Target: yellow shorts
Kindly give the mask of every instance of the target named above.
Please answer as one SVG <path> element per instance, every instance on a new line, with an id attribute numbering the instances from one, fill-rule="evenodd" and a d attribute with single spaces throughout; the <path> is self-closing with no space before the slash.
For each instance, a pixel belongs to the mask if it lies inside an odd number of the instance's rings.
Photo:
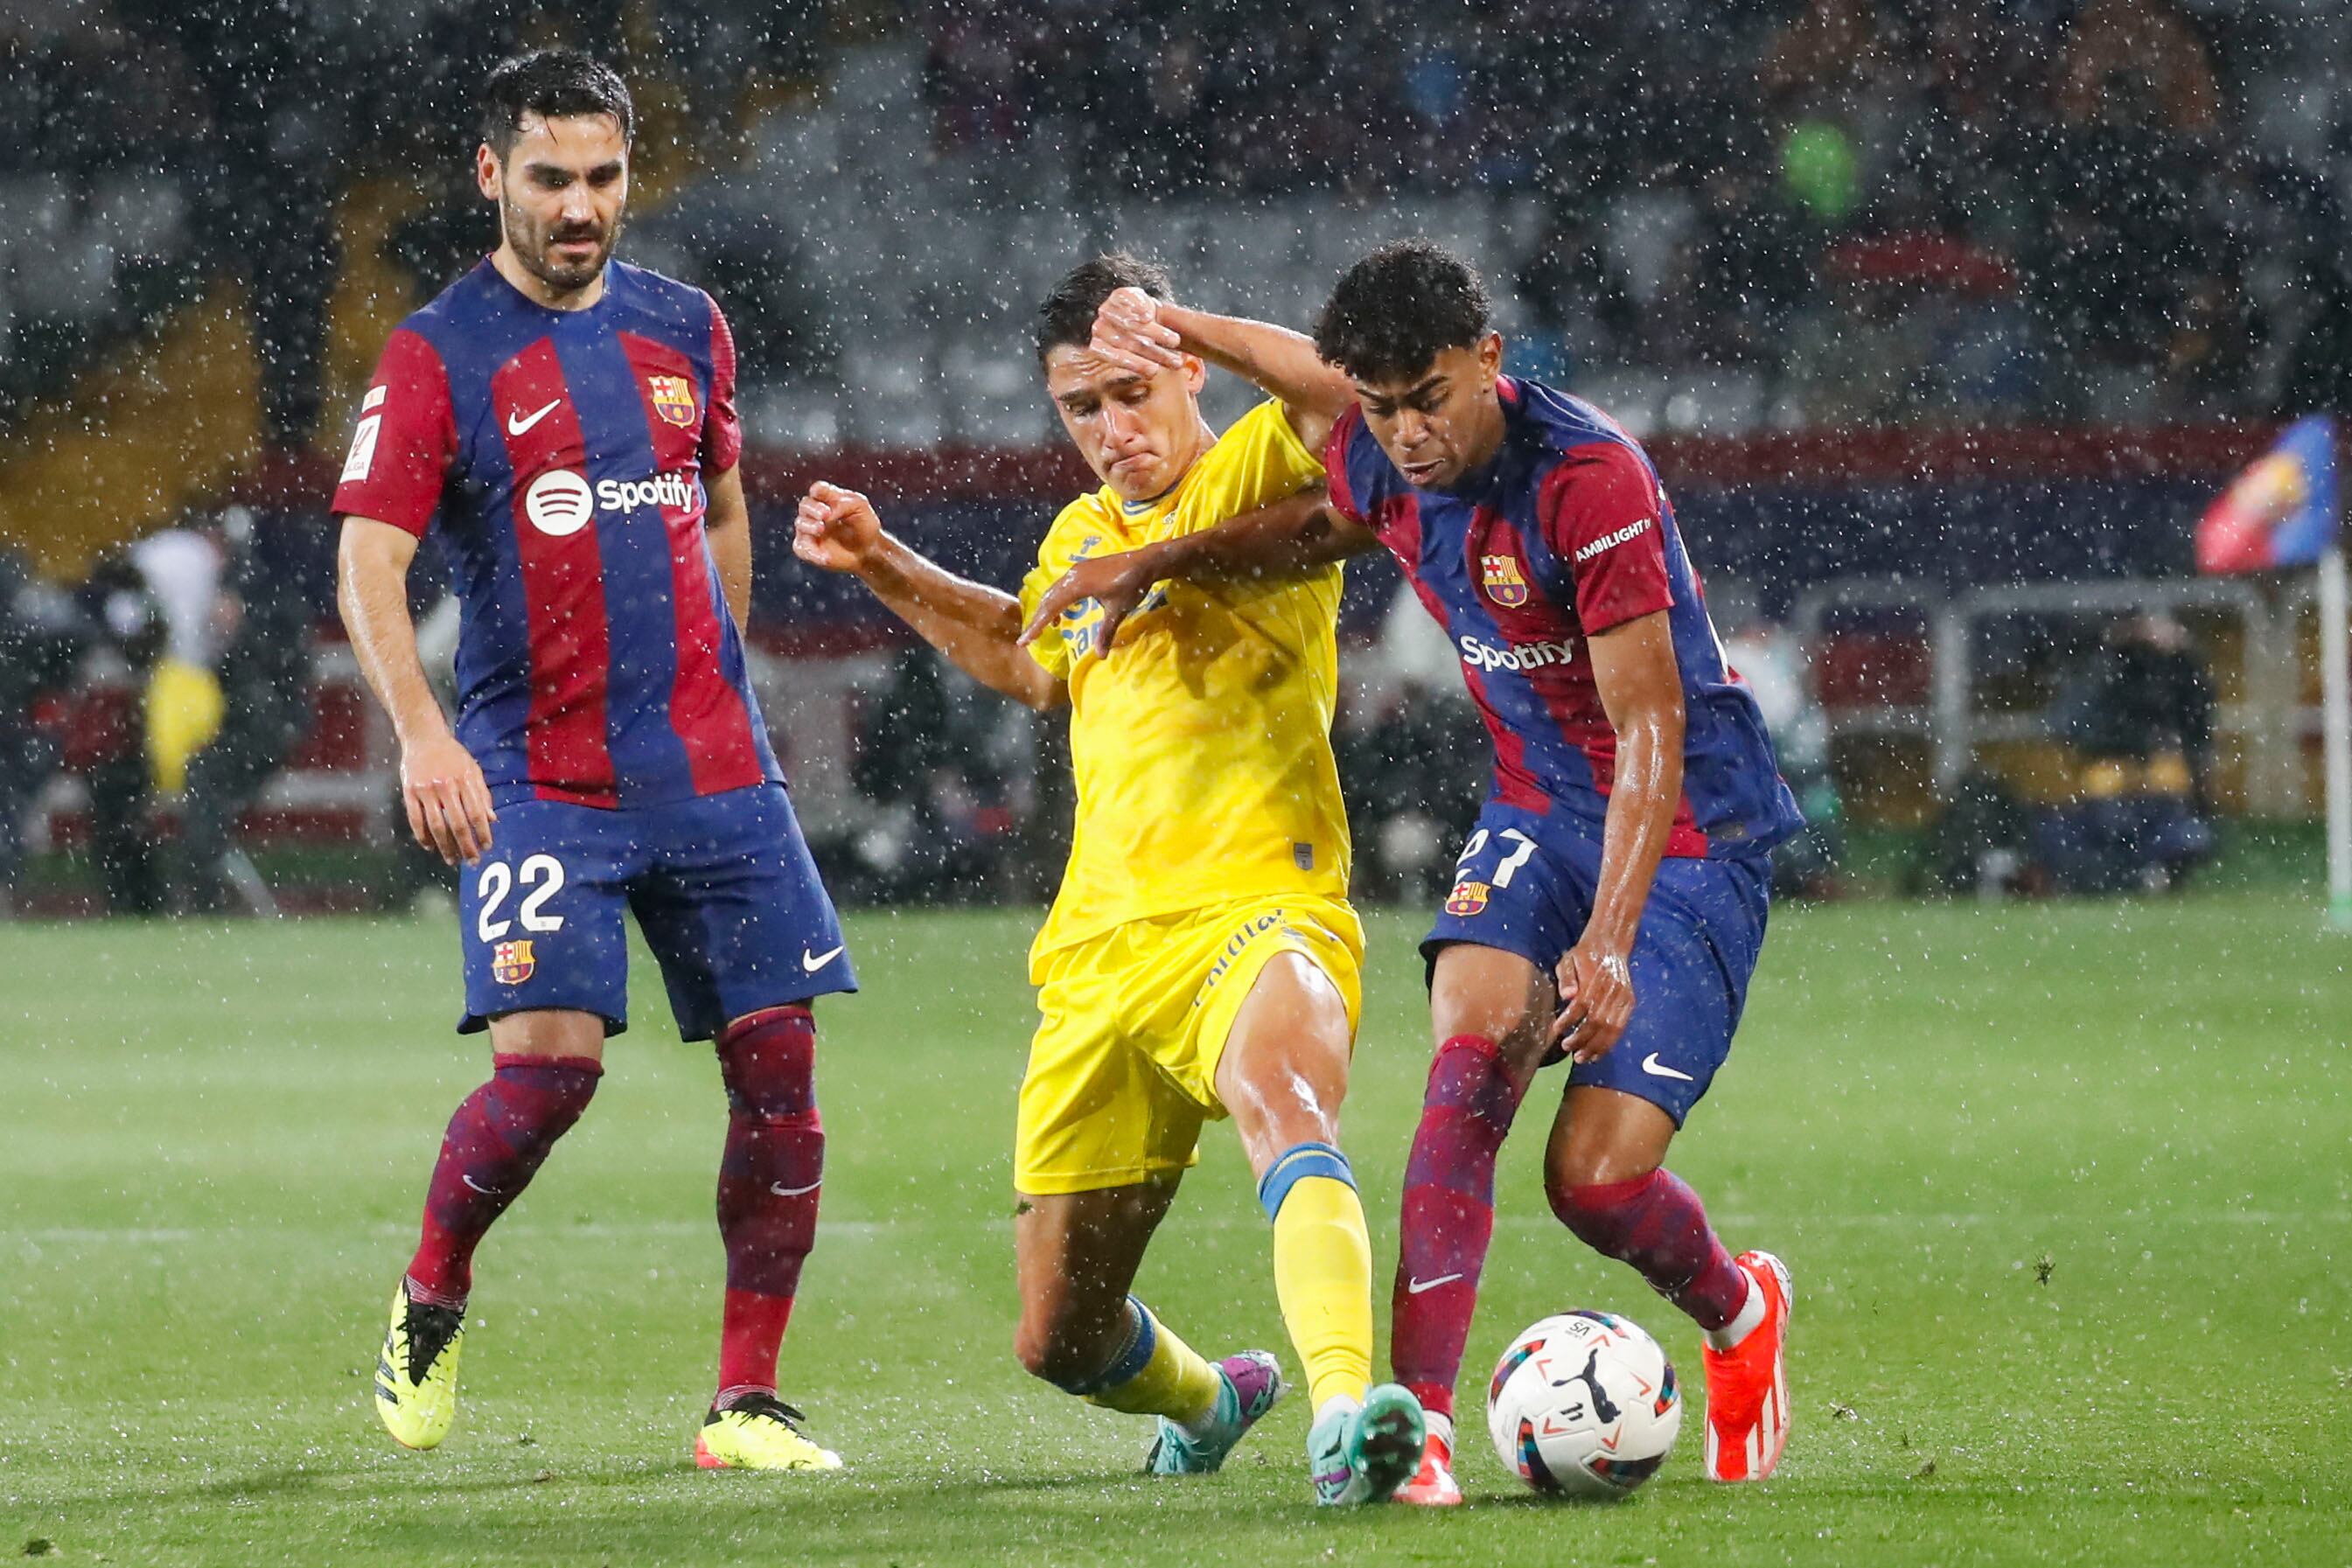
<path id="1" fill-rule="evenodd" d="M 1296 951 L 1315 964 L 1338 988 L 1348 1009 L 1351 1042 L 1360 1007 L 1362 931 L 1355 911 L 1343 901 L 1314 896 L 1267 896 L 1125 924 L 1078 944 L 1040 956 L 1037 971 L 1041 1019 L 1020 1094 L 1014 1163 L 1016 1189 L 1033 1195 L 1066 1194 L 1134 1184 L 1178 1172 L 1197 1161 L 1195 1146 L 1202 1121 L 1227 1115 L 1213 1089 L 1218 1064 L 1235 1015 L 1267 962 L 1278 954 Z"/>

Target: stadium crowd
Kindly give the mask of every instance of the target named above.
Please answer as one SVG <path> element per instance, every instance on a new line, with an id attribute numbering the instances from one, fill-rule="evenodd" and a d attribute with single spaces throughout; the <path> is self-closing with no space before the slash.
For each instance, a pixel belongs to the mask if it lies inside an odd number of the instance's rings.
<path id="1" fill-rule="evenodd" d="M 823 28 L 819 0 L 665 0 L 639 8 L 624 0 L 345 0 L 256 6 L 235 0 L 26 0 L 0 12 L 0 419 L 219 278 L 268 281 L 247 298 L 260 356 L 265 441 L 298 450 L 318 437 L 326 394 L 327 309 L 341 260 L 336 206 L 352 179 L 381 172 L 443 171 L 454 128 L 467 128 L 478 66 L 552 31 L 617 60 L 740 89 L 749 68 L 806 73 Z M 438 179 L 436 207 L 394 238 L 421 277 L 480 248 L 469 191 Z M 733 91 L 698 86 L 679 134 L 690 141 L 714 133 L 737 108 Z"/>
<path id="2" fill-rule="evenodd" d="M 1462 11 L 1353 0 L 1263 7 L 958 0 L 931 7 L 925 79 L 941 147 L 1011 147 L 1049 134 L 1076 149 L 1074 166 L 1114 194 L 1249 193 L 1273 203 L 1306 192 L 1537 193 L 1546 223 L 1517 279 L 1518 292 L 1575 363 L 1744 366 L 1801 391 L 1794 411 L 1805 423 L 1841 425 L 1944 416 L 2148 421 L 2342 406 L 2352 363 L 2344 172 L 2352 146 L 2352 101 L 2335 101 L 2315 62 L 2341 55 L 2346 20 L 2317 5 L 2174 4 L 2174 0 L 1734 0 L 1730 3 L 1481 0 Z"/>
<path id="3" fill-rule="evenodd" d="M 554 31 L 687 90 L 663 132 L 714 185 L 766 207 L 747 225 L 696 195 L 648 214 L 630 244 L 725 296 L 743 350 L 747 408 L 762 382 L 822 371 L 838 402 L 887 402 L 785 316 L 828 313 L 778 219 L 849 219 L 858 188 L 841 172 L 807 211 L 781 214 L 761 168 L 728 166 L 748 119 L 856 110 L 853 56 L 908 64 L 936 169 L 1057 166 L 1055 265 L 1098 215 L 1140 201 L 1285 207 L 1440 198 L 1534 212 L 1505 291 L 1522 313 L 1513 362 L 1574 387 L 1607 369 L 1747 376 L 1773 423 L 1842 426 L 1892 422 L 2157 423 L 2352 408 L 2352 94 L 2321 68 L 2352 44 L 2352 18 L 2327 4 L 2113 0 L 1482 0 L 1444 14 L 1377 0 L 1181 6 L 1145 0 L 952 0 L 895 12 L 807 0 L 456 0 L 250 5 L 218 0 L 38 0 L 1 17 L 0 421 L 217 279 L 249 280 L 267 442 L 289 450 L 327 444 L 329 299 L 343 260 L 337 207 L 362 175 L 425 167 L 435 186 L 386 241 L 423 287 L 481 248 L 481 212 L 447 145 L 465 137 L 470 65 Z M 60 768 L 84 777 L 95 858 L 114 908 L 210 907 L 226 899 L 227 827 L 294 746 L 299 673 L 252 631 L 325 613 L 315 580 L 234 635 L 235 611 L 197 658 L 238 719 L 186 787 L 191 853 L 154 860 L 142 697 L 104 721 L 61 728 L 54 693 L 95 673 L 138 689 L 171 653 L 151 540 L 62 588 L 0 561 L 0 894 L 13 883 L 27 813 Z M 907 655 L 865 694 L 855 780 L 877 824 L 840 849 L 853 892 L 919 898 L 1005 890 L 1062 803 L 1037 792 L 1034 754 L 924 656 Z M 1339 736 L 1371 884 L 1403 894 L 1433 875 L 1475 801 L 1445 797 L 1426 759 L 1472 745 L 1450 673 L 1404 653 Z M 217 508 L 196 521 L 220 552 L 223 603 L 266 603 Z M 1835 845 L 1819 843 L 1811 884 L 1833 883 Z M 2134 873 L 2107 865 L 2083 884 L 2129 885 Z M 1023 365 L 1011 398 L 1041 413 Z"/>
<path id="4" fill-rule="evenodd" d="M 751 81 L 795 84 L 766 99 L 788 112 L 826 79 L 843 36 L 919 51 L 935 158 L 972 162 L 1053 148 L 1079 207 L 1135 196 L 1284 202 L 1323 192 L 1534 196 L 1542 214 L 1511 280 L 1548 345 L 1537 368 L 1570 379 L 1591 366 L 1751 372 L 1776 423 L 2005 419 L 2140 423 L 2344 406 L 2352 372 L 2352 234 L 2345 221 L 2352 101 L 2319 68 L 2352 43 L 2341 9 L 2298 0 L 1476 0 L 1465 16 L 1370 0 L 1173 7 L 1149 0 L 937 0 L 894 25 L 889 10 L 801 0 L 606 0 L 560 6 L 509 0 L 243 6 L 220 0 L 45 0 L 0 20 L 0 219 L 9 220 L 0 324 L 0 393 L 22 402 L 215 275 L 270 278 L 253 297 L 269 438 L 298 446 L 318 434 L 341 190 L 369 170 L 446 170 L 436 149 L 464 119 L 459 68 L 553 31 L 683 85 L 682 140 L 721 157 Z M 418 278 L 437 277 L 476 244 L 467 192 L 446 189 L 392 241 Z M 758 318 L 825 308 L 779 288 L 754 293 L 741 333 L 778 349 L 777 377 L 794 375 L 795 323 Z M 724 272 L 740 248 L 729 225 L 686 223 L 670 231 L 679 248 Z"/>

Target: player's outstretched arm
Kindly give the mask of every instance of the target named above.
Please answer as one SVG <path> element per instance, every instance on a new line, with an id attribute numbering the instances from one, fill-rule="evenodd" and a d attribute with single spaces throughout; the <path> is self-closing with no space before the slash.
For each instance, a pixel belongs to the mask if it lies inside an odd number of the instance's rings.
<path id="1" fill-rule="evenodd" d="M 1578 1061 L 1596 1061 L 1615 1045 L 1629 1021 L 1634 1002 L 1629 959 L 1643 912 L 1671 831 L 1683 785 L 1685 712 L 1667 612 L 1658 610 L 1592 635 L 1587 643 L 1599 696 L 1616 736 L 1616 770 L 1604 821 L 1602 852 L 1590 920 L 1575 947 L 1559 962 L 1555 977 L 1561 1003 L 1551 1039 Z"/>
<path id="2" fill-rule="evenodd" d="M 393 722 L 402 752 L 401 771 L 404 805 L 414 838 L 450 863 L 477 862 L 490 847 L 496 816 L 480 766 L 456 737 L 423 672 L 407 600 L 406 578 L 418 546 L 417 537 L 402 528 L 367 517 L 347 516 L 343 520 L 339 550 L 338 603 L 361 671 Z"/>
<path id="3" fill-rule="evenodd" d="M 802 559 L 819 568 L 856 576 L 897 615 L 974 680 L 1042 712 L 1067 702 L 1067 687 L 1026 653 L 1017 638 L 1022 623 L 1020 602 L 1013 596 L 949 572 L 884 530 L 868 497 L 820 481 L 801 501 L 796 519 L 793 552 Z"/>
<path id="4" fill-rule="evenodd" d="M 1315 491 L 1290 497 L 1202 530 L 1126 551 L 1079 559 L 1044 591 L 1019 638 L 1023 646 L 1033 643 L 1068 608 L 1090 599 L 1099 603 L 1105 615 L 1097 633 L 1101 649 L 1115 649 L 1120 627 L 1155 584 L 1167 580 L 1231 580 L 1293 575 L 1379 547 L 1377 536 L 1341 517 L 1329 507 L 1328 493 Z"/>
<path id="5" fill-rule="evenodd" d="M 1321 360 L 1307 336 L 1273 324 L 1190 309 L 1157 298 L 1131 286 L 1113 291 L 1098 309 L 1091 349 L 1100 357 L 1148 377 L 1162 368 L 1180 367 L 1187 352 L 1244 378 L 1282 402 L 1292 427 L 1310 449 L 1320 450 L 1339 417 L 1356 398 L 1354 388 L 1343 372 Z"/>

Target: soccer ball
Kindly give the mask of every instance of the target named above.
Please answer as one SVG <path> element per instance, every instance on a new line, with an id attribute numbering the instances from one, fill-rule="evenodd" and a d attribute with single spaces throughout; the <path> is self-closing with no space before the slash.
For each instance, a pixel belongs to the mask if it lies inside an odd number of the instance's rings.
<path id="1" fill-rule="evenodd" d="M 1674 1369 L 1658 1343 L 1632 1321 L 1601 1312 L 1578 1311 L 1542 1319 L 1517 1336 L 1501 1358 L 1490 1384 L 1487 1412 L 1490 1434 L 1502 1461 L 1538 1492 L 1598 1499 L 1621 1497 L 1640 1486 L 1664 1464 L 1678 1435 L 1683 1411 Z"/>

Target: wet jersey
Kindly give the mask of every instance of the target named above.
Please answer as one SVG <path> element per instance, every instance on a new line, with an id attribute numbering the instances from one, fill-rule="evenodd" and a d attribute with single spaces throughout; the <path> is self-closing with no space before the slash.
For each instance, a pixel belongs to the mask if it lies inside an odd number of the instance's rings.
<path id="1" fill-rule="evenodd" d="M 1042 956 L 1123 924 L 1255 897 L 1346 898 L 1352 852 L 1329 732 L 1338 700 L 1336 623 L 1343 578 L 1336 564 L 1292 578 L 1252 582 L 1172 582 L 1154 588 L 1129 619 L 1115 657 L 1097 644 L 1104 612 L 1092 599 L 1069 608 L 1029 652 L 1070 690 L 1070 755 L 1077 792 L 1072 845 L 1061 888 L 1033 949 L 1033 975 L 1043 975 Z M 1320 483 L 1318 455 L 1301 443 L 1277 402 L 1265 402 L 1227 429 L 1167 494 L 1149 502 L 1126 502 L 1107 486 L 1068 504 L 1049 529 L 1020 595 L 1024 613 L 1076 559 L 1203 530 Z"/>
<path id="2" fill-rule="evenodd" d="M 782 779 L 705 536 L 706 476 L 733 469 L 740 454 L 731 338 L 714 300 L 694 287 L 615 261 L 596 304 L 575 312 L 546 308 L 525 298 L 486 260 L 394 330 L 366 392 L 332 510 L 381 520 L 422 537 L 436 522 L 463 610 L 457 660 L 459 739 L 480 764 L 495 800 L 538 799 L 607 808 L 641 808 Z"/>
<path id="3" fill-rule="evenodd" d="M 1570 815 L 1599 836 L 1614 778 L 1616 736 L 1600 700 L 1585 640 L 1650 612 L 1666 612 L 1685 706 L 1685 778 L 1665 853 L 1681 858 L 1752 854 L 1788 837 L 1802 825 L 1793 796 L 1780 778 L 1759 706 L 1723 656 L 1662 486 L 1644 454 L 1615 423 L 1588 403 L 1535 383 L 1504 379 L 1499 385 L 1506 431 L 1496 457 L 1449 491 L 1417 489 L 1388 460 L 1354 407 L 1335 426 L 1325 457 L 1331 497 L 1338 510 L 1377 534 L 1397 558 L 1426 608 L 1446 630 L 1496 750 L 1493 799 L 1536 813 Z"/>

